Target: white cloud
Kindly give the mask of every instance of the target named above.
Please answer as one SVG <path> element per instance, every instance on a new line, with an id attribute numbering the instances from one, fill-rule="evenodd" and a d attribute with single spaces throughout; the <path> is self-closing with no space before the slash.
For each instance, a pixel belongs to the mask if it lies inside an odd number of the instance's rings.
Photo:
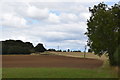
<path id="1" fill-rule="evenodd" d="M 74 22 L 78 22 L 78 18 L 75 14 L 69 13 L 62 13 L 60 16 L 61 21 L 67 23 L 68 23 L 71 22 L 69 23 Z"/>
<path id="2" fill-rule="evenodd" d="M 27 25 L 26 26 L 27 21 L 22 17 L 9 13 L 5 13 L 7 14 L 3 14 L 0 18 L 1 24 L 2 26 L 6 26 L 19 27 L 26 27 Z"/>
<path id="3" fill-rule="evenodd" d="M 59 23 L 60 21 L 59 15 L 58 17 L 56 14 L 52 13 L 50 13 L 48 19 L 49 22 L 54 23 Z"/>
<path id="4" fill-rule="evenodd" d="M 91 15 L 91 13 L 85 12 L 81 12 L 78 16 L 80 20 L 81 21 L 82 21 L 86 22 L 88 18 L 89 19 Z"/>
<path id="5" fill-rule="evenodd" d="M 38 8 L 34 6 L 28 6 L 27 13 L 28 17 L 30 17 L 36 19 L 42 20 L 48 18 L 49 14 L 49 12 L 47 8 L 41 9 Z"/>

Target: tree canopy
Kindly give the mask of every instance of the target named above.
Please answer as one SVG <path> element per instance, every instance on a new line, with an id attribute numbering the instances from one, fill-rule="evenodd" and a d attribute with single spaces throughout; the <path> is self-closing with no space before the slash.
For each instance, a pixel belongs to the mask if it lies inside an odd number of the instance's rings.
<path id="1" fill-rule="evenodd" d="M 42 46 L 44 45 L 40 43 L 35 47 L 35 51 L 38 52 L 43 52 L 47 50 Z"/>
<path id="2" fill-rule="evenodd" d="M 34 47 L 32 43 L 28 42 L 24 42 L 20 40 L 6 40 L 4 41 L 0 41 L 1 44 L 2 42 L 2 54 L 29 54 L 35 52 L 36 52 L 36 49 L 36 47 Z M 40 51 L 37 51 L 38 52 L 43 52 L 46 50 L 45 49 L 42 44 L 38 46 L 41 48 L 37 49 Z M 43 50 L 43 49 L 44 49 L 44 50 Z"/>
<path id="3" fill-rule="evenodd" d="M 95 52 L 94 53 L 100 56 L 104 54 L 108 54 L 111 66 L 112 65 L 117 65 L 117 62 L 115 61 L 114 54 L 116 50 L 120 44 L 119 42 L 120 36 L 119 31 L 120 33 L 120 5 L 116 4 L 114 6 L 108 7 L 106 4 L 102 3 L 97 4 L 99 5 L 94 5 L 94 6 L 92 9 L 90 6 L 89 11 L 91 12 L 91 16 L 89 20 L 87 20 L 87 26 L 88 24 L 87 32 L 85 33 L 88 37 L 88 46 L 90 46 L 91 50 Z"/>

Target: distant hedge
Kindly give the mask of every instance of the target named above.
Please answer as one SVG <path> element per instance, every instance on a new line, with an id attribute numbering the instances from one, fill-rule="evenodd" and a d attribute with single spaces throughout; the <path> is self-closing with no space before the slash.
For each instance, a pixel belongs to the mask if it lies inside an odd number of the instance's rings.
<path id="1" fill-rule="evenodd" d="M 0 41 L 1 44 L 2 42 L 2 54 L 29 54 L 34 52 L 44 52 L 46 49 L 42 46 L 42 43 L 41 46 L 39 46 L 37 51 L 36 50 L 35 48 L 37 47 L 34 47 L 32 43 L 28 42 L 24 42 L 20 40 L 7 40 L 5 41 Z M 44 50 L 42 49 L 44 48 Z M 39 50 L 40 51 L 38 51 L 38 50 Z"/>

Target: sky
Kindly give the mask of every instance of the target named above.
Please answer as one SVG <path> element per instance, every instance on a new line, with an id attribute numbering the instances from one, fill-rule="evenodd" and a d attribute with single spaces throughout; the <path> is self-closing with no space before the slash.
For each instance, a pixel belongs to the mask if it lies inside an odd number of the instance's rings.
<path id="1" fill-rule="evenodd" d="M 42 43 L 43 44 L 45 48 L 49 49 L 50 48 L 58 49 L 58 45 L 59 47 L 59 49 L 66 50 L 68 49 L 73 50 L 79 50 L 84 51 L 85 46 L 87 43 L 86 41 L 88 40 L 87 36 L 83 34 L 87 31 L 87 20 L 91 15 L 89 12 L 89 7 L 93 7 L 93 5 L 95 5 L 101 2 L 105 2 L 106 4 L 110 6 L 115 4 L 119 2 L 119 0 L 43 0 L 0 0 L 0 40 L 7 40 L 11 39 L 16 40 L 21 40 L 25 42 L 31 42 L 35 47 L 38 43 Z"/>

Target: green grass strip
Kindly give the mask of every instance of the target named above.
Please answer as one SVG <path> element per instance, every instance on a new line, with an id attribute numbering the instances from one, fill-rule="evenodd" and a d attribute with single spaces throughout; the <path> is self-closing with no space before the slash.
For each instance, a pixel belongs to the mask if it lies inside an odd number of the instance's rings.
<path id="1" fill-rule="evenodd" d="M 99 68 L 101 69 L 82 69 L 66 68 L 3 68 L 2 71 L 2 77 L 5 78 L 114 78 L 118 76 L 112 74 L 110 71 L 103 69 Z"/>

